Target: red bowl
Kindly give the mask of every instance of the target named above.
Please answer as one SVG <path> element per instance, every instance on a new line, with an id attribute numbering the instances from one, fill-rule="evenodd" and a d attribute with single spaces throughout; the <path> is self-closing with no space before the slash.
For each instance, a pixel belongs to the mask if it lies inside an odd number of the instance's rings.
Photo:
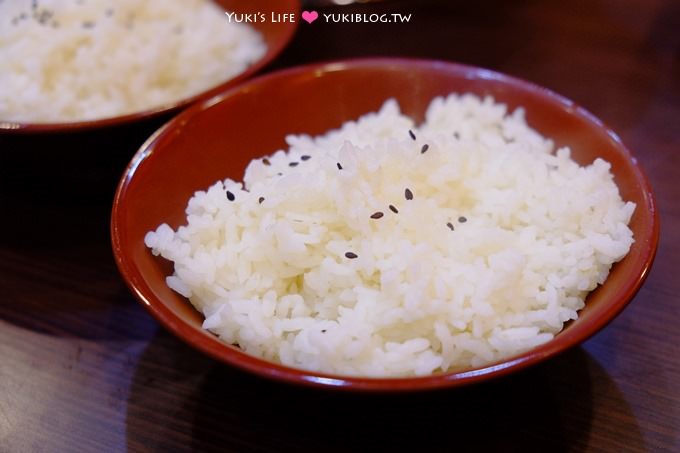
<path id="1" fill-rule="evenodd" d="M 250 66 L 243 72 L 227 80 L 220 84 L 193 96 L 147 110 L 119 116 L 85 121 L 57 123 L 25 123 L 0 120 L 0 134 L 7 133 L 68 132 L 102 128 L 150 119 L 175 113 L 193 103 L 210 98 L 254 75 L 277 57 L 291 40 L 298 25 L 299 21 L 273 22 L 269 21 L 248 23 L 261 33 L 267 46 L 267 51 L 264 56 Z M 297 15 L 300 10 L 300 0 L 213 0 L 226 10 L 238 13 L 293 13 Z"/>
<path id="2" fill-rule="evenodd" d="M 634 296 L 647 276 L 657 248 L 659 232 L 659 220 L 651 187 L 636 160 L 612 131 L 592 115 L 572 102 L 544 88 L 489 70 L 438 61 L 378 58 L 345 61 L 292 68 L 255 79 L 187 110 L 155 133 L 136 154 L 123 176 L 114 199 L 111 227 L 113 249 L 118 266 L 129 287 L 144 305 L 163 325 L 192 346 L 223 362 L 268 378 L 305 385 L 368 391 L 407 391 L 466 385 L 513 372 L 542 361 L 586 340 L 617 316 Z M 597 156 L 609 161 L 622 197 L 638 204 L 630 224 L 636 239 L 628 255 L 614 266 L 606 282 L 589 296 L 580 316 L 551 341 L 527 352 L 481 368 L 410 378 L 374 378 L 338 376 L 296 369 L 248 355 L 201 328 L 203 317 L 182 297 L 167 287 L 165 277 L 172 273 L 171 263 L 152 255 L 143 242 L 145 234 L 165 221 L 174 228 L 185 223 L 184 207 L 194 192 L 226 177 L 240 181 L 247 163 L 252 159 L 285 147 L 284 137 L 290 133 L 321 134 L 367 112 L 376 111 L 387 98 L 396 97 L 404 112 L 420 122 L 431 99 L 452 92 L 471 92 L 480 96 L 491 95 L 511 108 L 525 106 L 528 123 L 543 134 L 553 138 L 558 146 L 569 143 L 574 158 L 582 164 L 589 164 Z"/>

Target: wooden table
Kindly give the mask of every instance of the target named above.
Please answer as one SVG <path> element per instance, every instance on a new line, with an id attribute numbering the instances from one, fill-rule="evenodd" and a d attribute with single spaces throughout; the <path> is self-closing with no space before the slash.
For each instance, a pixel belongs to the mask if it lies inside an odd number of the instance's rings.
<path id="1" fill-rule="evenodd" d="M 380 396 L 329 393 L 268 382 L 234 370 L 197 353 L 159 327 L 127 290 L 113 262 L 108 231 L 109 211 L 116 182 L 131 155 L 159 122 L 79 137 L 0 137 L 2 221 L 0 239 L 0 452 L 239 451 L 426 451 L 485 451 L 680 451 L 680 276 L 680 82 L 680 2 L 669 0 L 484 0 L 468 2 L 439 0 L 391 2 L 319 9 L 323 12 L 411 13 L 408 24 L 302 24 L 293 42 L 272 68 L 328 59 L 372 55 L 400 55 L 438 58 L 487 67 L 536 82 L 575 100 L 616 130 L 640 161 L 654 185 L 662 221 L 662 238 L 656 262 L 646 284 L 623 314 L 586 344 L 531 370 L 483 385 L 425 394 Z"/>

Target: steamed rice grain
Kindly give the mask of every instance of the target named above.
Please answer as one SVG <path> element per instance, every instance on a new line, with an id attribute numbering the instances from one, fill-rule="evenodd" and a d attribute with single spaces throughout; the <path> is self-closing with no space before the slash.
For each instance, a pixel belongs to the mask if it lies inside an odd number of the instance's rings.
<path id="1" fill-rule="evenodd" d="M 568 320 L 576 319 L 588 292 L 604 281 L 612 264 L 624 257 L 634 240 L 628 224 L 636 206 L 621 199 L 607 162 L 599 159 L 584 167 L 571 160 L 569 148 L 554 149 L 553 142 L 526 125 L 522 108 L 509 113 L 504 105 L 468 94 L 433 99 L 422 126 L 401 114 L 395 100 L 387 101 L 382 109 L 320 136 L 293 135 L 286 138 L 289 148 L 249 163 L 243 182 L 227 179 L 193 195 L 187 207 L 187 224 L 176 231 L 164 224 L 144 239 L 153 252 L 174 262 L 174 274 L 166 279 L 169 286 L 186 297 L 205 315 L 204 326 L 229 344 L 238 344 L 247 353 L 300 368 L 344 375 L 383 376 L 408 376 L 477 367 L 526 351 L 553 338 Z"/>

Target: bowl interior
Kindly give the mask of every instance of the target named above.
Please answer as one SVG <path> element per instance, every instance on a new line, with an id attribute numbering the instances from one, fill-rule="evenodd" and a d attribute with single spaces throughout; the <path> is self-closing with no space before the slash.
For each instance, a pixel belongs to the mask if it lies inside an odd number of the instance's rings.
<path id="1" fill-rule="evenodd" d="M 486 70 L 448 63 L 391 59 L 371 59 L 296 68 L 252 81 L 217 98 L 193 107 L 165 126 L 141 148 L 121 181 L 114 205 L 112 224 L 114 249 L 120 269 L 131 288 L 164 325 L 195 346 L 219 359 L 267 376 L 297 382 L 375 390 L 428 388 L 461 384 L 508 372 L 550 356 L 589 337 L 619 313 L 639 288 L 652 261 L 658 237 L 658 225 L 650 187 L 640 169 L 616 136 L 589 114 L 572 103 L 542 88 Z M 590 295 L 580 317 L 549 343 L 512 359 L 483 369 L 437 375 L 424 378 L 386 379 L 345 378 L 322 376 L 269 363 L 243 354 L 201 329 L 202 317 L 180 296 L 169 289 L 163 279 L 172 272 L 171 264 L 153 256 L 142 243 L 145 233 L 165 222 L 176 228 L 185 222 L 184 207 L 193 193 L 227 176 L 240 181 L 248 161 L 285 147 L 284 137 L 291 133 L 321 134 L 365 113 L 376 110 L 390 97 L 396 98 L 404 112 L 420 123 L 432 98 L 453 92 L 471 92 L 481 96 L 491 95 L 511 108 L 525 107 L 528 123 L 543 134 L 553 138 L 557 146 L 570 144 L 574 158 L 584 165 L 600 156 L 610 162 L 623 198 L 638 204 L 631 224 L 636 240 L 628 256 L 615 266 L 606 283 Z"/>
<path id="2" fill-rule="evenodd" d="M 94 129 L 132 122 L 169 114 L 201 99 L 207 99 L 235 84 L 250 77 L 275 59 L 283 50 L 292 38 L 297 26 L 297 22 L 288 21 L 282 22 L 273 22 L 267 18 L 267 20 L 248 23 L 262 34 L 267 46 L 265 55 L 241 73 L 192 97 L 182 99 L 143 111 L 114 117 L 75 122 L 51 123 L 36 123 L 32 124 L 4 121 L 0 117 L 0 133 L 64 132 L 88 129 Z M 213 0 L 227 11 L 232 11 L 236 13 L 251 14 L 262 12 L 266 14 L 275 13 L 297 13 L 300 9 L 300 0 Z"/>

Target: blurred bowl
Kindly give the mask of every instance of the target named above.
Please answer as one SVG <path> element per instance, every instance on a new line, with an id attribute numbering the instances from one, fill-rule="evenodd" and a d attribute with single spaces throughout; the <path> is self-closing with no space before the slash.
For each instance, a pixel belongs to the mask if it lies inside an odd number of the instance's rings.
<path id="1" fill-rule="evenodd" d="M 248 23 L 261 33 L 267 46 L 267 50 L 264 56 L 249 66 L 246 70 L 231 78 L 196 95 L 142 111 L 118 116 L 92 120 L 57 123 L 24 123 L 0 119 L 0 134 L 26 134 L 52 132 L 58 133 L 106 128 L 112 126 L 122 125 L 133 122 L 152 120 L 157 117 L 165 117 L 177 112 L 191 104 L 211 97 L 227 89 L 252 76 L 269 64 L 281 53 L 292 38 L 299 22 L 286 21 L 274 22 L 268 21 Z M 232 11 L 238 13 L 293 13 L 297 14 L 300 10 L 300 0 L 213 0 L 227 11 Z"/>
<path id="2" fill-rule="evenodd" d="M 113 205 L 111 227 L 113 250 L 121 273 L 134 294 L 163 325 L 189 344 L 223 362 L 268 378 L 313 386 L 372 391 L 403 391 L 459 386 L 510 373 L 542 361 L 584 341 L 606 325 L 629 303 L 646 278 L 657 248 L 659 222 L 651 187 L 637 162 L 617 136 L 600 121 L 574 103 L 539 86 L 488 70 L 438 61 L 378 58 L 338 62 L 293 68 L 258 78 L 191 108 L 157 131 L 136 154 L 122 178 Z M 431 98 L 452 92 L 471 92 L 481 96 L 490 95 L 510 108 L 524 106 L 528 123 L 543 134 L 553 138 L 557 146 L 570 144 L 573 158 L 583 165 L 600 156 L 610 162 L 622 197 L 638 204 L 630 225 L 636 239 L 628 255 L 614 266 L 606 282 L 588 296 L 587 303 L 578 318 L 548 343 L 524 353 L 484 367 L 415 378 L 372 378 L 336 376 L 291 368 L 248 355 L 201 328 L 203 317 L 182 297 L 167 287 L 164 278 L 172 273 L 172 264 L 153 256 L 144 244 L 144 234 L 166 221 L 173 229 L 185 223 L 185 205 L 193 193 L 227 177 L 240 181 L 249 160 L 287 147 L 283 138 L 290 133 L 321 134 L 365 113 L 377 110 L 387 98 L 396 97 L 404 113 L 420 123 Z"/>

